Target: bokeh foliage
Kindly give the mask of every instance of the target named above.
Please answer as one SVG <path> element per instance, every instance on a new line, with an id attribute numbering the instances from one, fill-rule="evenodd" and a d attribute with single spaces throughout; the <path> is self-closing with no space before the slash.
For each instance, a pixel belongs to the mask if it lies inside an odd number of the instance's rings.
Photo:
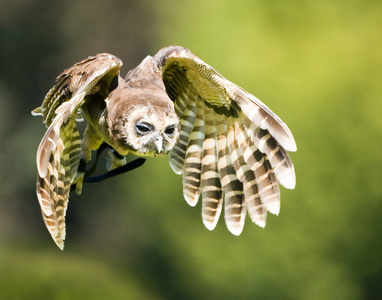
<path id="1" fill-rule="evenodd" d="M 0 298 L 7 299 L 206 299 L 382 299 L 382 188 L 381 184 L 382 156 L 381 152 L 382 122 L 381 88 L 382 70 L 382 4 L 378 1 L 254 1 L 250 0 L 142 1 L 4 1 L 0 2 L 0 136 L 2 140 L 0 204 Z M 68 235 L 65 252 L 61 253 L 50 239 L 43 225 L 34 191 L 35 177 L 35 151 L 44 131 L 41 119 L 30 117 L 30 110 L 38 106 L 60 72 L 79 60 L 99 52 L 110 52 L 124 60 L 122 74 L 137 65 L 144 57 L 171 43 L 187 47 L 229 79 L 260 98 L 288 124 L 297 140 L 298 152 L 291 154 L 297 172 L 297 188 L 291 191 L 282 188 L 282 207 L 279 217 L 269 216 L 266 229 L 258 228 L 248 220 L 241 237 L 232 236 L 226 229 L 222 218 L 213 232 L 206 230 L 201 222 L 200 207 L 190 208 L 182 198 L 180 177 L 172 173 L 167 158 L 150 159 L 138 170 L 96 185 L 86 185 L 81 197 L 72 195 L 67 215 Z"/>

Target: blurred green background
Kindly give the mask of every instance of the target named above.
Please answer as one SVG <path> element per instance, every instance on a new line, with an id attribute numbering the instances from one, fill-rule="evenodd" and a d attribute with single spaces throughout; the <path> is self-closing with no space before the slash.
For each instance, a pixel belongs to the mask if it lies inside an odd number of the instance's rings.
<path id="1" fill-rule="evenodd" d="M 0 0 L 0 137 L 2 141 L 0 163 L 0 299 L 382 299 L 382 103 L 382 1 L 343 0 L 301 1 L 230 0 L 160 1 L 100 1 Z M 296 139 L 299 151 L 291 154 L 297 172 L 297 187 L 293 191 L 282 189 L 282 207 L 279 217 L 270 215 L 265 230 L 255 226 L 248 218 L 242 236 L 236 237 L 228 233 L 222 218 L 212 233 L 202 225 L 199 205 L 195 208 L 188 207 L 182 196 L 181 178 L 173 173 L 166 158 L 150 159 L 140 169 L 95 185 L 86 184 L 82 196 L 71 195 L 67 218 L 67 236 L 65 252 L 61 252 L 55 245 L 44 226 L 35 194 L 35 152 L 45 129 L 40 118 L 33 118 L 29 112 L 39 105 L 59 73 L 76 62 L 100 52 L 111 52 L 124 60 L 123 73 L 136 66 L 145 56 L 171 44 L 184 45 L 229 79 L 261 99 L 288 124 Z"/>

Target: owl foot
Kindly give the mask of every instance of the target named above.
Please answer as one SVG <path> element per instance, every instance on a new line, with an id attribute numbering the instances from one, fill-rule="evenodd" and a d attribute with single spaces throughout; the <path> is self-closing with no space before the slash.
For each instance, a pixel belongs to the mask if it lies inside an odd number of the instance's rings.
<path id="1" fill-rule="evenodd" d="M 77 174 L 72 184 L 76 185 L 75 186 L 76 194 L 79 195 L 82 193 L 83 180 L 84 180 L 85 173 L 83 172 L 77 172 Z"/>
<path id="2" fill-rule="evenodd" d="M 83 181 L 84 181 L 86 169 L 86 163 L 84 159 L 80 159 L 80 162 L 77 171 L 76 175 L 71 184 L 71 191 L 76 190 L 76 194 L 80 195 L 82 192 Z"/>
<path id="3" fill-rule="evenodd" d="M 113 149 L 109 149 L 108 152 L 108 156 L 106 166 L 108 171 L 115 169 L 122 166 L 126 164 L 126 157 L 121 155 L 114 150 Z"/>

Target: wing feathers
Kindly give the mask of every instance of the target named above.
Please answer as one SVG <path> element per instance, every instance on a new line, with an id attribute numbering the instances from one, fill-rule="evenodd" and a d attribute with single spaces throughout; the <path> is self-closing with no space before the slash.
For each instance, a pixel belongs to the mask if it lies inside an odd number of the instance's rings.
<path id="1" fill-rule="evenodd" d="M 99 94 L 102 98 L 106 98 L 113 81 L 118 74 L 122 62 L 115 56 L 106 53 L 102 53 L 81 61 L 58 76 L 54 87 L 49 90 L 41 106 L 33 111 L 32 115 L 42 115 L 45 123 L 48 128 L 40 143 L 37 153 L 37 163 L 38 175 L 36 189 L 37 196 L 41 207 L 44 221 L 50 233 L 58 246 L 62 249 L 65 236 L 65 217 L 71 184 L 76 176 L 81 154 L 81 140 L 76 125 L 76 120 L 87 95 Z"/>
<path id="2" fill-rule="evenodd" d="M 267 211 L 278 215 L 280 208 L 280 197 L 279 182 L 287 188 L 295 188 L 295 171 L 287 151 L 296 151 L 296 144 L 290 131 L 283 121 L 258 99 L 241 88 L 227 80 L 212 68 L 185 48 L 174 46 L 159 50 L 153 59 L 162 73 L 167 93 L 173 101 L 182 126 L 179 140 L 170 154 L 170 163 L 175 173 L 184 174 L 183 182 L 185 198 L 191 205 L 195 205 L 200 191 L 203 199 L 202 206 L 203 220 L 207 228 L 213 229 L 220 214 L 222 199 L 224 199 L 225 222 L 228 228 L 234 235 L 239 235 L 243 230 L 245 215 L 247 209 L 251 220 L 261 227 L 265 227 Z M 193 106 L 197 108 L 195 113 Z"/>
<path id="3" fill-rule="evenodd" d="M 239 179 L 243 185 L 243 189 L 245 200 L 249 215 L 254 223 L 261 227 L 264 227 L 266 222 L 266 213 L 267 211 L 260 198 L 256 178 L 254 173 L 249 167 L 244 158 L 243 151 L 247 146 L 246 142 L 242 133 L 242 129 L 238 123 L 235 120 L 233 125 L 229 127 L 228 132 L 228 138 L 231 154 L 233 165 Z"/>
<path id="4" fill-rule="evenodd" d="M 295 173 L 293 165 L 287 153 L 267 131 L 259 128 L 257 128 L 255 132 L 255 137 L 254 141 L 256 145 L 261 152 L 266 154 L 269 161 L 275 172 L 277 178 L 284 187 L 291 189 L 295 188 Z"/>
<path id="5" fill-rule="evenodd" d="M 258 127 L 253 123 L 245 116 L 241 113 L 240 118 L 246 129 L 247 134 L 257 147 L 262 153 L 266 154 L 269 161 L 276 174 L 277 178 L 284 187 L 291 189 L 295 188 L 296 180 L 295 173 L 293 164 L 287 152 L 267 130 L 262 129 Z"/>
<path id="6" fill-rule="evenodd" d="M 235 235 L 239 235 L 243 230 L 246 212 L 246 208 L 244 200 L 243 190 L 243 186 L 237 177 L 236 173 L 232 165 L 230 151 L 226 136 L 224 134 L 220 134 L 217 139 L 217 147 L 219 160 L 218 161 L 218 167 L 221 179 L 221 183 L 224 193 L 224 206 L 225 214 L 224 212 L 226 227 Z M 223 133 L 227 131 L 224 129 Z"/>
<path id="7" fill-rule="evenodd" d="M 267 209 L 269 211 L 274 214 L 278 214 L 280 205 L 280 195 L 278 183 L 273 170 L 268 160 L 268 156 L 262 151 L 260 151 L 248 134 L 247 130 L 243 124 L 239 127 L 240 133 L 238 139 L 242 141 L 240 148 L 242 149 L 243 153 L 244 160 L 255 175 L 258 189 L 261 200 Z"/>
<path id="8" fill-rule="evenodd" d="M 61 156 L 60 163 L 64 168 L 65 172 L 65 188 L 69 190 L 64 192 L 69 194 L 70 186 L 76 175 L 80 159 L 81 149 L 81 140 L 77 126 L 75 120 L 72 120 L 66 124 L 62 127 L 60 135 L 64 143 L 64 149 Z"/>
<path id="9" fill-rule="evenodd" d="M 205 226 L 210 230 L 214 229 L 219 218 L 222 208 L 222 190 L 218 168 L 218 161 L 216 139 L 216 124 L 213 112 L 214 111 L 208 110 L 205 113 L 205 138 L 203 142 L 203 148 L 201 172 L 201 181 L 202 203 L 202 216 Z"/>
<path id="10" fill-rule="evenodd" d="M 194 124 L 193 130 L 190 135 L 188 147 L 186 151 L 183 173 L 183 193 L 186 200 L 191 206 L 195 206 L 198 200 L 200 193 L 200 184 L 201 172 L 202 160 L 203 142 L 205 137 L 204 132 L 204 125 L 203 110 L 200 104 L 196 103 L 195 119 Z"/>
<path id="11" fill-rule="evenodd" d="M 173 149 L 170 153 L 170 165 L 176 174 L 183 174 L 184 162 L 186 154 L 186 151 L 189 145 L 190 135 L 193 130 L 196 116 L 196 108 L 194 100 L 190 99 L 185 107 L 183 111 L 182 117 L 180 121 L 181 125 L 181 129 L 179 138 Z"/>
<path id="12" fill-rule="evenodd" d="M 38 175 L 36 190 L 37 195 L 42 211 L 43 218 L 46 226 L 52 237 L 60 249 L 63 249 L 63 241 L 65 237 L 65 214 L 67 203 L 62 196 L 65 189 L 64 185 L 65 175 L 65 170 L 60 164 L 60 157 L 64 147 L 61 139 L 58 139 L 52 152 L 51 152 L 47 169 L 47 173 L 45 177 L 39 177 Z"/>
<path id="13" fill-rule="evenodd" d="M 49 157 L 46 167 L 44 176 L 39 175 L 37 180 L 36 191 L 37 195 L 42 211 L 43 218 L 47 228 L 57 245 L 63 250 L 63 241 L 65 238 L 65 215 L 67 207 L 71 183 L 75 177 L 79 162 L 81 146 L 79 133 L 77 129 L 75 119 L 73 119 L 64 124 L 59 131 L 59 135 L 54 139 L 48 139 L 49 152 L 45 151 Z M 54 120 L 51 126 L 56 127 L 58 123 Z M 56 131 L 52 129 L 52 132 Z"/>
<path id="14" fill-rule="evenodd" d="M 294 139 L 292 134 L 286 124 L 264 104 L 261 101 L 251 94 L 250 94 L 234 84 L 235 88 L 232 97 L 235 102 L 238 103 L 241 109 L 248 119 L 260 128 L 268 130 L 273 137 L 288 151 L 296 151 L 297 147 Z"/>
<path id="15" fill-rule="evenodd" d="M 88 58 L 63 71 L 56 79 L 56 84 L 49 91 L 45 97 L 41 106 L 32 111 L 32 115 L 42 115 L 44 119 L 45 124 L 49 126 L 58 113 L 57 111 L 65 102 L 73 99 L 75 95 L 83 95 L 91 93 L 91 92 L 95 85 L 99 83 L 99 91 L 106 93 L 109 89 L 110 84 L 112 80 L 119 72 L 122 62 L 120 59 L 113 55 L 105 53 L 102 53 Z M 78 103 L 71 107 L 71 113 L 75 110 L 77 110 L 80 103 Z M 79 102 L 83 101 L 83 97 L 79 97 Z"/>
<path id="16" fill-rule="evenodd" d="M 47 130 L 39 145 L 36 158 L 38 173 L 41 178 L 46 176 L 51 153 L 53 152 L 56 146 L 59 135 L 60 128 L 63 122 L 62 115 L 58 115 L 53 121 L 49 128 Z"/>

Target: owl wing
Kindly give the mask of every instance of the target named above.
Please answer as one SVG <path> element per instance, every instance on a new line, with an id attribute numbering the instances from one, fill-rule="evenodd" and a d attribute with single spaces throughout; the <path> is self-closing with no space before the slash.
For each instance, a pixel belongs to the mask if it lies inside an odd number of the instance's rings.
<path id="1" fill-rule="evenodd" d="M 36 158 L 38 171 L 36 191 L 41 208 L 44 221 L 49 232 L 59 248 L 63 249 L 65 236 L 65 216 L 71 184 L 76 174 L 80 160 L 81 140 L 76 124 L 76 119 L 87 95 L 98 94 L 107 96 L 114 78 L 118 75 L 122 62 L 115 56 L 103 53 L 79 62 L 58 76 L 55 85 L 47 94 L 41 106 L 32 111 L 32 115 L 42 115 L 45 123 L 48 128 L 39 145 Z"/>
<path id="2" fill-rule="evenodd" d="M 175 110 L 180 118 L 181 126 L 180 137 L 170 154 L 170 164 L 175 173 L 183 175 L 183 193 L 187 202 L 192 206 L 196 205 L 200 195 L 202 199 L 202 216 L 205 226 L 212 231 L 216 225 L 224 204 L 226 226 L 233 234 L 238 235 L 242 232 L 247 211 L 252 221 L 261 227 L 265 227 L 267 211 L 278 215 L 280 208 L 280 192 L 278 182 L 290 190 L 295 187 L 295 171 L 287 152 L 297 150 L 293 136 L 285 123 L 264 104 L 254 96 L 226 79 L 208 65 L 185 48 L 173 46 L 160 50 L 153 58 L 160 71 L 169 97 L 174 101 Z"/>

